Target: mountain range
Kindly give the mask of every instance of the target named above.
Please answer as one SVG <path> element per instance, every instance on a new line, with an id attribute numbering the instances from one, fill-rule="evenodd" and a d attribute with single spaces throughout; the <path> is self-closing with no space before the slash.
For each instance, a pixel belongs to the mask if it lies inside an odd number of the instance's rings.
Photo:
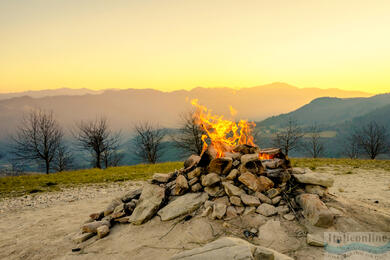
<path id="1" fill-rule="evenodd" d="M 198 98 L 200 104 L 205 105 L 218 114 L 229 116 L 229 105 L 233 106 L 238 112 L 236 119 L 262 120 L 268 117 L 295 110 L 311 101 L 315 98 L 324 96 L 337 97 L 368 97 L 370 93 L 333 89 L 299 88 L 283 83 L 274 83 L 250 88 L 235 89 L 231 88 L 206 88 L 198 87 L 188 91 L 182 90 L 166 92 L 150 89 L 107 90 L 102 92 L 93 91 L 86 89 L 76 90 L 64 89 L 25 93 L 21 96 L 0 100 L 0 122 L 5 122 L 0 124 L 0 139 L 12 132 L 15 128 L 24 114 L 32 109 L 40 108 L 53 111 L 60 123 L 67 128 L 71 128 L 76 121 L 93 119 L 98 116 L 104 116 L 108 118 L 113 129 L 118 130 L 129 131 L 133 123 L 144 120 L 158 123 L 165 127 L 176 127 L 180 114 L 190 110 L 191 106 L 188 101 L 194 98 Z"/>

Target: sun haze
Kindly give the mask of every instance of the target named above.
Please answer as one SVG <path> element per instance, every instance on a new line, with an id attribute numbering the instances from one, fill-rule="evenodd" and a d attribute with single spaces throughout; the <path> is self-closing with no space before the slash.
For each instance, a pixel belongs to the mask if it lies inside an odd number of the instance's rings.
<path id="1" fill-rule="evenodd" d="M 375 93 L 388 92 L 390 84 L 390 1 L 308 1 L 231 1 L 227 0 L 171 1 L 102 1 L 98 0 L 28 1 L 2 0 L 0 4 L 0 92 L 9 92 L 29 90 L 51 89 L 63 87 L 99 89 L 114 88 L 153 88 L 165 91 L 188 89 L 198 86 L 213 87 L 226 86 L 236 88 L 253 86 L 272 82 L 281 81 L 301 87 L 337 88 Z"/>

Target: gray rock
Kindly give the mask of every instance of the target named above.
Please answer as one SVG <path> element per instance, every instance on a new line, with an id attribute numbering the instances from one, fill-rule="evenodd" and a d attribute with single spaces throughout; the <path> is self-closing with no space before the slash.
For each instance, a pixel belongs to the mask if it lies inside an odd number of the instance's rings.
<path id="1" fill-rule="evenodd" d="M 256 212 L 264 216 L 268 217 L 274 215 L 276 215 L 278 213 L 275 207 L 271 205 L 264 203 L 263 202 L 256 210 Z"/>
<path id="2" fill-rule="evenodd" d="M 228 182 L 223 182 L 222 184 L 227 195 L 232 196 L 239 196 L 245 192 L 240 188 Z"/>
<path id="3" fill-rule="evenodd" d="M 228 207 L 224 204 L 219 203 L 215 203 L 213 206 L 212 218 L 215 219 L 222 219 L 224 216 L 226 212 L 227 208 Z"/>
<path id="4" fill-rule="evenodd" d="M 241 157 L 241 164 L 239 168 L 239 169 L 241 173 L 250 172 L 253 174 L 258 174 L 264 172 L 264 168 L 259 158 L 257 153 L 253 154 L 246 154 L 242 156 Z"/>
<path id="5" fill-rule="evenodd" d="M 236 207 L 230 206 L 228 206 L 226 210 L 226 213 L 225 220 L 229 220 L 234 218 L 238 216 L 238 214 L 235 208 Z"/>
<path id="6" fill-rule="evenodd" d="M 188 181 L 189 186 L 193 186 L 196 182 L 197 184 L 197 181 L 200 179 L 197 177 L 195 177 L 191 179 Z"/>
<path id="7" fill-rule="evenodd" d="M 158 210 L 161 204 L 165 197 L 165 189 L 159 186 L 150 184 L 146 184 L 143 190 L 139 200 L 135 209 L 130 217 L 129 222 L 134 224 L 139 225 L 150 219 Z"/>
<path id="8" fill-rule="evenodd" d="M 252 206 L 248 206 L 250 207 L 245 207 L 245 209 L 243 213 L 241 214 L 244 216 L 249 214 L 257 212 L 256 211 L 256 207 Z"/>
<path id="9" fill-rule="evenodd" d="M 239 175 L 239 171 L 237 169 L 233 169 L 233 171 L 232 169 L 226 178 L 228 180 L 232 180 L 237 179 L 235 178 Z"/>
<path id="10" fill-rule="evenodd" d="M 227 196 L 222 196 L 224 197 L 220 197 L 214 200 L 213 202 L 216 203 L 221 203 L 227 205 L 225 206 L 230 206 L 230 204 L 229 197 Z"/>
<path id="11" fill-rule="evenodd" d="M 241 206 L 235 206 L 235 207 L 237 214 L 238 214 L 240 215 L 244 213 L 245 209 L 245 207 Z"/>
<path id="12" fill-rule="evenodd" d="M 106 208 L 104 211 L 104 216 L 108 216 L 109 215 L 113 212 L 114 212 L 115 208 L 121 204 L 122 204 L 122 200 L 120 199 L 114 199 Z"/>
<path id="13" fill-rule="evenodd" d="M 312 246 L 323 247 L 325 246 L 325 242 L 323 238 L 324 237 L 322 237 L 318 235 L 311 234 L 307 234 L 307 241 L 306 239 L 307 244 Z"/>
<path id="14" fill-rule="evenodd" d="M 203 217 L 205 217 L 212 213 L 213 210 L 212 206 L 206 206 L 201 215 Z"/>
<path id="15" fill-rule="evenodd" d="M 231 171 L 233 159 L 228 157 L 222 157 L 218 158 L 212 159 L 209 165 L 209 172 L 225 175 Z"/>
<path id="16" fill-rule="evenodd" d="M 244 202 L 242 203 L 248 206 L 259 206 L 260 204 L 260 202 L 258 198 L 254 196 L 246 195 L 248 194 L 243 193 L 240 197 L 242 202 Z"/>
<path id="17" fill-rule="evenodd" d="M 326 188 L 318 185 L 314 185 L 308 184 L 305 187 L 305 191 L 306 193 L 315 194 L 321 197 L 322 197 L 326 194 L 327 190 Z"/>
<path id="18" fill-rule="evenodd" d="M 202 158 L 198 155 L 194 155 L 196 154 L 192 155 L 185 160 L 184 164 L 184 168 L 188 168 L 193 166 L 197 164 L 200 160 Z"/>
<path id="19" fill-rule="evenodd" d="M 219 182 L 220 182 L 221 179 L 219 175 L 215 173 L 210 173 L 206 175 L 203 175 L 202 178 L 202 185 L 205 186 L 210 186 L 215 184 Z"/>
<path id="20" fill-rule="evenodd" d="M 105 220 L 100 220 L 102 221 L 95 221 L 90 223 L 84 224 L 81 228 L 82 232 L 85 233 L 96 233 L 98 228 L 101 226 L 105 225 L 109 227 L 110 227 L 110 222 Z"/>
<path id="21" fill-rule="evenodd" d="M 294 214 L 290 213 L 283 215 L 283 218 L 289 221 L 291 221 L 295 219 L 295 218 Z"/>
<path id="22" fill-rule="evenodd" d="M 139 198 L 140 195 L 142 191 L 142 188 L 136 188 L 132 190 L 125 194 L 121 199 L 123 203 L 126 203 L 131 201 L 132 199 Z"/>
<path id="23" fill-rule="evenodd" d="M 208 199 L 208 195 L 205 193 L 188 193 L 182 196 L 181 196 L 173 201 L 163 208 L 159 210 L 157 214 L 160 216 L 162 221 L 167 221 L 190 213 L 196 210 Z"/>
<path id="24" fill-rule="evenodd" d="M 260 192 L 256 192 L 255 195 L 262 203 L 272 204 L 272 203 L 271 199 L 267 197 L 267 196 Z"/>
<path id="25" fill-rule="evenodd" d="M 241 206 L 243 205 L 241 201 L 240 197 L 236 196 L 231 196 L 230 199 L 231 204 L 235 205 L 236 206 Z"/>
<path id="26" fill-rule="evenodd" d="M 320 185 L 326 187 L 330 187 L 332 186 L 334 182 L 333 178 L 330 177 L 326 175 L 314 172 L 307 172 L 304 174 L 293 174 L 294 178 L 298 181 L 296 182 L 307 184 Z"/>
<path id="27" fill-rule="evenodd" d="M 202 188 L 201 184 L 199 183 L 197 183 L 191 186 L 191 191 L 193 192 L 197 192 L 201 190 Z"/>
<path id="28" fill-rule="evenodd" d="M 283 215 L 289 212 L 290 210 L 288 206 L 286 205 L 282 205 L 284 206 L 280 206 L 276 207 L 276 209 L 278 213 L 278 214 Z"/>
<path id="29" fill-rule="evenodd" d="M 97 236 L 100 238 L 102 238 L 108 235 L 110 231 L 109 227 L 105 225 L 98 227 L 97 230 Z"/>
<path id="30" fill-rule="evenodd" d="M 182 188 L 183 189 L 187 189 L 189 188 L 187 180 L 184 175 L 179 175 L 176 179 L 176 187 Z"/>
<path id="31" fill-rule="evenodd" d="M 95 233 L 79 233 L 77 234 L 72 238 L 73 242 L 77 243 L 81 243 L 93 237 L 94 235 L 95 237 Z"/>
<path id="32" fill-rule="evenodd" d="M 194 177 L 198 177 L 200 176 L 202 172 L 202 168 L 200 167 L 198 167 L 196 168 L 190 172 L 189 172 L 187 176 L 188 176 L 189 179 L 196 178 Z"/>
<path id="33" fill-rule="evenodd" d="M 254 228 L 258 229 L 259 227 L 267 222 L 268 218 L 258 214 L 254 213 L 250 214 L 248 214 L 241 217 L 242 223 L 243 226 L 248 229 L 250 228 Z"/>
<path id="34" fill-rule="evenodd" d="M 267 192 L 266 190 L 266 195 L 271 199 L 272 199 L 279 195 L 280 194 L 280 190 L 277 188 L 273 188 L 269 189 Z"/>
<path id="35" fill-rule="evenodd" d="M 205 187 L 204 190 L 207 193 L 211 196 L 214 197 L 220 197 L 225 195 L 224 189 L 219 186 L 210 187 L 209 185 L 209 187 Z"/>
<path id="36" fill-rule="evenodd" d="M 303 214 L 305 218 L 309 220 L 312 225 L 320 227 L 329 227 L 333 225 L 334 221 L 334 215 L 323 202 L 319 199 L 318 195 L 310 194 L 301 194 L 296 197 L 296 202 L 300 205 L 303 210 Z"/>
<path id="37" fill-rule="evenodd" d="M 172 178 L 173 174 L 174 173 L 155 173 L 152 178 L 153 181 L 160 183 L 165 183 L 169 182 L 170 178 Z"/>
<path id="38" fill-rule="evenodd" d="M 244 240 L 238 238 L 228 237 L 223 237 L 204 246 L 179 253 L 173 256 L 170 260 L 201 260 L 205 259 L 222 260 L 249 260 L 262 259 L 266 260 L 270 259 L 279 260 L 292 260 L 292 258 L 265 247 L 260 246 L 256 246 Z"/>
<path id="39" fill-rule="evenodd" d="M 272 205 L 276 205 L 277 204 L 281 201 L 282 197 L 280 196 L 275 196 L 277 197 L 273 198 L 271 202 L 272 202 Z"/>

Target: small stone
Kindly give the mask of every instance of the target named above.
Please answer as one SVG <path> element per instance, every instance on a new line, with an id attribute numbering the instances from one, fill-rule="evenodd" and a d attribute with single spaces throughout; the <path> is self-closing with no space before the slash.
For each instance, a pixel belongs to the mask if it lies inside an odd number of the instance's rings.
<path id="1" fill-rule="evenodd" d="M 312 225 L 320 227 L 329 227 L 333 225 L 334 221 L 334 215 L 328 208 L 325 203 L 320 200 L 318 195 L 310 194 L 301 194 L 296 197 L 296 202 L 300 205 L 303 210 L 303 214 L 305 218 L 309 220 Z"/>
<path id="2" fill-rule="evenodd" d="M 184 168 L 188 168 L 193 166 L 197 164 L 200 160 L 202 158 L 198 155 L 194 155 L 196 154 L 190 156 L 185 160 L 184 164 Z"/>
<path id="3" fill-rule="evenodd" d="M 209 165 L 209 172 L 225 175 L 231 171 L 233 159 L 228 157 L 222 157 L 218 158 L 212 159 Z"/>
<path id="4" fill-rule="evenodd" d="M 307 172 L 304 174 L 293 174 L 294 178 L 300 183 L 307 184 L 320 185 L 326 187 L 330 187 L 332 186 L 334 182 L 333 178 L 330 177 L 326 175 L 314 172 Z"/>
<path id="5" fill-rule="evenodd" d="M 256 212 L 256 207 L 252 206 L 248 206 L 250 207 L 245 207 L 245 209 L 242 215 L 244 216 L 252 213 Z"/>
<path id="6" fill-rule="evenodd" d="M 204 217 L 208 216 L 212 211 L 213 210 L 212 206 L 207 206 L 202 213 L 201 216 Z"/>
<path id="7" fill-rule="evenodd" d="M 89 239 L 95 235 L 95 233 L 79 233 L 75 235 L 72 239 L 75 243 L 81 243 Z"/>
<path id="8" fill-rule="evenodd" d="M 280 190 L 276 188 L 273 188 L 269 189 L 266 193 L 266 194 L 270 199 L 272 199 L 279 195 L 280 194 Z"/>
<path id="9" fill-rule="evenodd" d="M 315 185 L 307 184 L 305 187 L 305 191 L 306 193 L 315 194 L 321 197 L 323 197 L 327 191 L 327 189 L 321 186 L 317 185 Z"/>
<path id="10" fill-rule="evenodd" d="M 198 177 L 200 176 L 202 172 L 202 168 L 200 167 L 198 167 L 196 168 L 190 172 L 189 172 L 187 176 L 188 176 L 189 179 L 194 179 L 192 178 Z"/>
<path id="11" fill-rule="evenodd" d="M 97 232 L 97 228 L 104 225 L 110 226 L 110 223 L 107 221 L 104 220 L 100 221 L 95 221 L 90 223 L 84 224 L 81 228 L 82 232 L 85 233 L 95 233 Z"/>
<path id="12" fill-rule="evenodd" d="M 269 217 L 278 213 L 275 207 L 271 205 L 264 203 L 263 202 L 256 210 L 256 212 L 264 216 Z"/>
<path id="13" fill-rule="evenodd" d="M 244 193 L 244 191 L 238 187 L 228 182 L 223 182 L 222 184 L 227 195 L 232 196 L 239 196 Z"/>
<path id="14" fill-rule="evenodd" d="M 273 181 L 268 178 L 264 176 L 261 176 L 258 178 L 259 186 L 257 190 L 257 191 L 262 192 L 269 191 L 267 190 L 271 189 L 274 185 Z"/>
<path id="15" fill-rule="evenodd" d="M 216 202 L 213 206 L 212 218 L 215 219 L 222 219 L 224 216 L 226 212 L 227 208 L 227 206 L 223 204 L 217 203 Z"/>
<path id="16" fill-rule="evenodd" d="M 228 180 L 232 180 L 237 179 L 235 178 L 239 175 L 239 171 L 237 169 L 233 169 L 233 171 L 232 169 L 226 178 Z"/>
<path id="17" fill-rule="evenodd" d="M 189 186 L 191 186 L 195 184 L 199 179 L 198 177 L 195 177 L 191 179 L 188 181 Z"/>
<path id="18" fill-rule="evenodd" d="M 209 200 L 206 200 L 204 204 L 204 206 L 205 208 L 210 207 L 212 207 L 214 204 L 214 202 Z"/>
<path id="19" fill-rule="evenodd" d="M 197 183 L 191 186 L 191 191 L 193 192 L 197 192 L 201 190 L 202 188 L 201 184 L 199 183 Z"/>
<path id="20" fill-rule="evenodd" d="M 235 208 L 236 207 L 230 206 L 228 206 L 226 212 L 226 214 L 225 219 L 228 220 L 232 219 L 238 216 L 238 214 Z"/>
<path id="21" fill-rule="evenodd" d="M 250 189 L 254 191 L 258 191 L 260 184 L 258 178 L 253 174 L 249 172 L 243 172 L 238 178 L 238 180 Z"/>
<path id="22" fill-rule="evenodd" d="M 230 199 L 231 204 L 235 205 L 236 206 L 241 206 L 243 205 L 241 201 L 240 197 L 236 196 L 231 196 Z"/>
<path id="23" fill-rule="evenodd" d="M 295 219 L 295 216 L 291 213 L 283 215 L 283 218 L 289 221 L 291 221 Z"/>
<path id="24" fill-rule="evenodd" d="M 267 197 L 267 196 L 260 192 L 256 192 L 255 195 L 262 203 L 272 204 L 272 203 L 271 199 Z"/>
<path id="25" fill-rule="evenodd" d="M 207 193 L 211 196 L 214 197 L 220 197 L 225 195 L 224 189 L 223 189 L 219 186 L 210 187 L 209 185 L 209 187 L 205 187 L 204 190 Z"/>
<path id="26" fill-rule="evenodd" d="M 118 199 L 114 199 L 107 207 L 104 211 L 104 216 L 108 216 L 109 215 L 115 210 L 115 208 L 121 204 L 122 204 L 122 200 Z"/>
<path id="27" fill-rule="evenodd" d="M 184 175 L 179 175 L 176 179 L 176 187 L 182 188 L 183 189 L 187 189 L 189 188 L 187 180 Z"/>
<path id="28" fill-rule="evenodd" d="M 102 238 L 108 235 L 109 231 L 110 231 L 108 226 L 104 225 L 97 228 L 97 236 L 100 238 Z"/>
<path id="29" fill-rule="evenodd" d="M 254 228 L 258 229 L 261 225 L 265 224 L 267 220 L 267 218 L 259 214 L 248 214 L 241 217 L 243 227 L 248 228 Z M 255 233 L 254 231 L 253 233 Z"/>
<path id="30" fill-rule="evenodd" d="M 100 212 L 98 213 L 94 213 L 90 214 L 90 219 L 95 220 L 101 220 L 104 216 L 104 212 Z"/>
<path id="31" fill-rule="evenodd" d="M 224 197 L 220 197 L 214 200 L 213 202 L 216 203 L 221 203 L 227 205 L 225 206 L 230 206 L 230 204 L 229 197 L 227 196 L 222 196 Z"/>
<path id="32" fill-rule="evenodd" d="M 153 181 L 160 183 L 167 183 L 170 179 L 172 177 L 173 173 L 167 173 L 169 174 L 163 173 L 155 173 L 152 178 L 152 182 Z"/>
<path id="33" fill-rule="evenodd" d="M 245 209 L 245 207 L 241 206 L 235 206 L 236 211 L 238 215 L 240 215 L 244 213 Z"/>
<path id="34" fill-rule="evenodd" d="M 260 202 L 258 198 L 257 197 L 248 195 L 244 193 L 245 194 L 241 194 L 241 200 L 243 203 L 244 204 L 248 206 L 259 206 L 260 204 Z"/>
<path id="35" fill-rule="evenodd" d="M 130 216 L 129 218 L 129 216 L 125 216 L 125 217 L 115 219 L 115 222 L 122 223 L 128 223 L 129 221 Z"/>
<path id="36" fill-rule="evenodd" d="M 215 173 L 210 173 L 206 175 L 203 175 L 202 178 L 202 185 L 205 186 L 210 186 L 215 184 L 219 182 L 220 182 L 221 179 L 219 175 Z"/>
<path id="37" fill-rule="evenodd" d="M 138 188 L 131 190 L 131 191 L 124 195 L 121 199 L 123 203 L 127 203 L 134 199 L 138 199 L 142 192 L 142 188 Z"/>
<path id="38" fill-rule="evenodd" d="M 278 213 L 278 214 L 283 215 L 289 212 L 291 210 L 287 207 L 289 206 L 283 205 L 285 206 L 280 206 L 276 207 L 276 209 Z"/>
<path id="39" fill-rule="evenodd" d="M 241 157 L 241 164 L 239 168 L 239 169 L 241 173 L 248 172 L 252 173 L 253 174 L 260 174 L 264 172 L 264 168 L 258 156 L 258 154 L 246 154 Z"/>
<path id="40" fill-rule="evenodd" d="M 307 234 L 307 239 L 306 241 L 308 245 L 320 247 L 324 247 L 325 245 L 325 241 L 319 236 L 318 236 L 311 234 Z"/>
<path id="41" fill-rule="evenodd" d="M 276 197 L 272 199 L 272 204 L 275 205 L 277 204 L 281 201 L 282 197 L 280 196 L 276 196 Z"/>

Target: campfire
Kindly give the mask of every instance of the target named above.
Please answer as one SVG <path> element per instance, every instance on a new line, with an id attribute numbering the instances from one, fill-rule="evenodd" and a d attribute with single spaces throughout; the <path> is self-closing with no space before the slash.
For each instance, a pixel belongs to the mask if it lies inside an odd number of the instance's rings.
<path id="1" fill-rule="evenodd" d="M 201 155 L 192 155 L 185 161 L 182 169 L 169 173 L 155 173 L 149 184 L 145 184 L 143 188 L 133 190 L 124 196 L 113 201 L 104 211 L 92 214 L 86 224 L 82 225 L 82 232 L 74 239 L 79 243 L 97 234 L 99 238 L 107 235 L 110 227 L 116 223 L 131 223 L 137 225 L 142 224 L 157 215 L 164 221 L 168 221 L 180 217 L 200 215 L 215 220 L 228 220 L 250 214 L 260 214 L 266 217 L 281 217 L 288 221 L 298 220 L 304 218 L 313 225 L 323 227 L 332 226 L 334 218 L 333 214 L 321 200 L 327 196 L 327 188 L 333 184 L 333 180 L 327 177 L 309 170 L 293 169 L 289 160 L 278 148 L 262 149 L 255 145 L 252 133 L 255 124 L 246 120 L 235 121 L 226 119 L 222 116 L 213 115 L 211 111 L 198 103 L 198 100 L 192 100 L 192 104 L 196 109 L 194 116 L 195 121 L 205 133 L 202 137 L 203 143 L 203 150 Z M 233 117 L 236 113 L 235 109 L 229 108 Z"/>

